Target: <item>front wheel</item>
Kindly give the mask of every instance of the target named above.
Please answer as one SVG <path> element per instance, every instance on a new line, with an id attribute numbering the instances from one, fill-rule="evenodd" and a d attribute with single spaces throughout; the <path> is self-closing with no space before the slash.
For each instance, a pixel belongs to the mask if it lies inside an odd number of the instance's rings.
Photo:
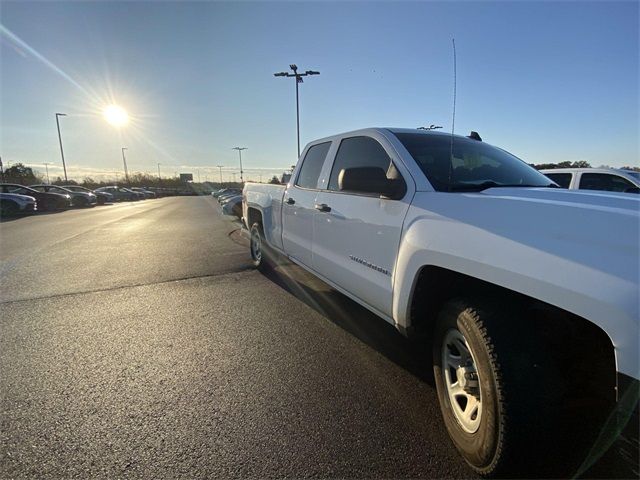
<path id="1" fill-rule="evenodd" d="M 258 269 L 264 271 L 270 268 L 269 250 L 264 238 L 263 226 L 257 222 L 252 225 L 250 232 L 250 252 L 253 264 Z"/>
<path id="2" fill-rule="evenodd" d="M 448 302 L 441 311 L 438 318 L 433 343 L 433 357 L 434 373 L 439 401 L 445 425 L 455 446 L 469 465 L 481 475 L 505 476 L 519 476 L 537 470 L 536 464 L 541 463 L 541 438 L 551 434 L 551 411 L 544 399 L 544 383 L 551 384 L 555 375 L 554 369 L 543 356 L 533 328 L 528 328 L 524 313 L 505 304 L 460 299 Z"/>

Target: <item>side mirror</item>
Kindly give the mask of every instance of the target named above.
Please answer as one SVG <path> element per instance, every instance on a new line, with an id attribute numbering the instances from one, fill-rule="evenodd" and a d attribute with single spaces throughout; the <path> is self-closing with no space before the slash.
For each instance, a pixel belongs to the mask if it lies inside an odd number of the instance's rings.
<path id="1" fill-rule="evenodd" d="M 406 186 L 403 180 L 399 179 L 388 179 L 384 170 L 378 167 L 359 167 L 355 168 L 349 168 L 341 170 L 338 179 L 338 187 L 340 191 L 375 194 L 383 196 L 392 199 L 399 199 L 403 197 L 406 191 Z"/>

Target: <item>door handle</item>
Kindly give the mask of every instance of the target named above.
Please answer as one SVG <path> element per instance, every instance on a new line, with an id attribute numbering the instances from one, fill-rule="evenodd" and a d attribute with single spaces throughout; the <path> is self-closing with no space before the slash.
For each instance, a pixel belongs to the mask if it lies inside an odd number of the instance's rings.
<path id="1" fill-rule="evenodd" d="M 287 203 L 288 205 L 292 205 L 295 204 L 295 200 L 291 197 L 290 197 L 284 202 Z"/>
<path id="2" fill-rule="evenodd" d="M 326 204 L 315 204 L 315 209 L 316 209 L 322 212 L 329 212 L 331 211 L 331 207 L 330 207 Z"/>

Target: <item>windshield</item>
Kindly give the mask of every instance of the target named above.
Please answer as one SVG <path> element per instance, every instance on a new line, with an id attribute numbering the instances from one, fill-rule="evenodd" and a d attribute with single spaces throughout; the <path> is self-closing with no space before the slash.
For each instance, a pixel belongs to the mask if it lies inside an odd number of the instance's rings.
<path id="1" fill-rule="evenodd" d="M 409 133 L 394 133 L 409 152 L 436 191 L 476 191 L 494 187 L 518 186 L 523 187 L 545 187 L 554 186 L 549 179 L 521 160 L 505 151 L 476 140 L 455 136 L 453 143 L 453 156 L 451 160 L 451 136 L 439 134 Z"/>

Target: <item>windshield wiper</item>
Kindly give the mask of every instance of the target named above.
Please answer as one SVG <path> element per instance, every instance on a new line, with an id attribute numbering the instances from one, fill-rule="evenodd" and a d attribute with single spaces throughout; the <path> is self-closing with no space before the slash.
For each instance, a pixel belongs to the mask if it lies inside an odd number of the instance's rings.
<path id="1" fill-rule="evenodd" d="M 482 191 L 491 188 L 507 188 L 512 187 L 535 188 L 559 188 L 554 184 L 541 185 L 521 184 L 501 184 L 494 181 L 487 181 L 477 184 L 455 184 L 450 186 L 450 191 Z"/>

